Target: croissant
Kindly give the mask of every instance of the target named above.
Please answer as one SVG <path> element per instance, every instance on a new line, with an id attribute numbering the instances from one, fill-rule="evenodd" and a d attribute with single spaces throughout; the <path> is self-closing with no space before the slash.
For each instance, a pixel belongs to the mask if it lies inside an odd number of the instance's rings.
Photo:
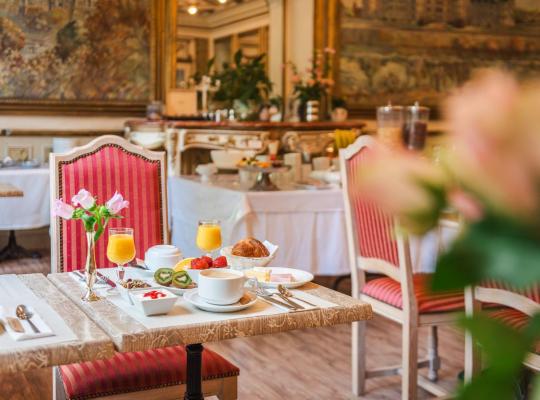
<path id="1" fill-rule="evenodd" d="M 259 240 L 249 237 L 242 240 L 235 244 L 232 250 L 232 255 L 244 257 L 250 257 L 255 258 L 266 257 L 270 255 L 268 250 Z"/>

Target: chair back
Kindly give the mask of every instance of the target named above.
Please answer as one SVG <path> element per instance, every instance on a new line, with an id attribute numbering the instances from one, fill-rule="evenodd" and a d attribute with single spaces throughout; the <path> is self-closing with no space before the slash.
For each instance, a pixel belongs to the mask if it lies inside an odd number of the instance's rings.
<path id="1" fill-rule="evenodd" d="M 122 219 L 111 219 L 109 225 L 96 245 L 96 263 L 99 268 L 115 266 L 106 258 L 108 227 L 133 227 L 137 258 L 144 258 L 144 251 L 154 245 L 168 242 L 166 172 L 165 153 L 150 151 L 130 143 L 121 137 L 106 135 L 98 138 L 84 146 L 78 147 L 65 154 L 50 154 L 51 193 L 51 207 L 58 198 L 67 203 L 71 203 L 71 199 L 82 187 L 97 197 L 99 203 L 104 203 L 118 191 L 130 202 L 129 207 L 121 211 Z M 53 272 L 64 272 L 85 267 L 87 243 L 82 221 L 65 220 L 55 217 L 51 221 L 51 263 Z"/>
<path id="2" fill-rule="evenodd" d="M 491 303 L 501 305 L 515 309 L 529 315 L 532 315 L 540 311 L 540 283 L 537 282 L 525 287 L 516 287 L 507 283 L 502 282 L 495 280 L 487 280 L 475 288 L 473 296 L 474 300 L 484 303 Z"/>
<path id="3" fill-rule="evenodd" d="M 390 277 L 402 284 L 402 290 L 408 291 L 408 286 L 412 287 L 412 268 L 407 238 L 396 230 L 396 222 L 393 217 L 384 213 L 378 205 L 368 200 L 358 188 L 357 180 L 362 172 L 363 165 L 373 151 L 373 147 L 377 144 L 375 139 L 366 135 L 358 138 L 352 145 L 340 151 L 340 166 L 342 179 L 346 224 L 353 290 L 354 295 L 360 288 L 355 289 L 355 285 L 363 286 L 363 271 L 360 277 L 358 269 L 381 273 Z"/>

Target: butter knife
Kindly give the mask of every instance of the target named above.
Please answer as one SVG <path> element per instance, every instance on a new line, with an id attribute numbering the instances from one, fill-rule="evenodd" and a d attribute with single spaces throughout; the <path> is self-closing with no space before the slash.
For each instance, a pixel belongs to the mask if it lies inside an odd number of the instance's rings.
<path id="1" fill-rule="evenodd" d="M 297 309 L 305 309 L 305 307 L 279 293 L 276 293 L 276 295 L 286 302 L 288 303 L 292 306 Z"/>
<path id="2" fill-rule="evenodd" d="M 284 302 L 268 297 L 258 296 L 260 299 L 269 303 L 271 303 L 281 308 L 288 310 L 296 311 L 297 309 L 294 307 Z"/>
<path id="3" fill-rule="evenodd" d="M 97 272 L 97 276 L 102 279 L 105 283 L 113 288 L 116 288 L 116 284 L 110 279 L 109 278 L 98 271 Z"/>

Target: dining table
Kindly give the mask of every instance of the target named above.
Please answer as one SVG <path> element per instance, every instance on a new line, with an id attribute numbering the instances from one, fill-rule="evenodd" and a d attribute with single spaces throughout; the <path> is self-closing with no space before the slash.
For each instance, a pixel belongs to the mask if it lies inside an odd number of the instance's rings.
<path id="1" fill-rule="evenodd" d="M 155 316 L 146 316 L 125 301 L 115 288 L 111 287 L 100 289 L 101 301 L 87 302 L 80 300 L 83 289 L 81 282 L 73 272 L 52 273 L 47 278 L 74 303 L 110 337 L 117 351 L 122 352 L 130 352 L 179 345 L 186 345 L 187 359 L 187 370 L 185 399 L 194 400 L 203 400 L 201 385 L 201 354 L 205 343 L 244 337 L 269 334 L 307 328 L 316 328 L 372 319 L 372 310 L 369 305 L 359 300 L 310 282 L 291 290 L 296 297 L 308 301 L 314 305 L 298 311 L 287 310 L 259 298 L 247 309 L 230 313 L 223 313 L 204 311 L 196 307 L 180 296 L 172 309 L 167 315 Z M 137 268 L 127 267 L 125 278 L 137 279 L 154 275 L 151 271 L 143 271 Z M 99 271 L 110 280 L 115 280 L 116 268 L 104 268 Z"/>
<path id="2" fill-rule="evenodd" d="M 169 178 L 169 215 L 171 231 L 171 243 L 178 247 L 187 258 L 197 256 L 201 250 L 197 248 L 194 238 L 197 230 L 198 221 L 205 219 L 218 219 L 221 223 L 223 246 L 233 245 L 248 236 L 252 236 L 262 241 L 266 240 L 280 247 L 270 266 L 299 268 L 316 275 L 337 276 L 349 274 L 350 270 L 347 256 L 348 252 L 342 191 L 338 185 L 326 186 L 322 189 L 307 189 L 292 184 L 280 185 L 281 190 L 257 192 L 249 190 L 250 185 L 239 181 L 238 174 L 221 174 L 213 177 L 212 181 L 204 182 L 197 176 L 178 176 Z"/>
<path id="3" fill-rule="evenodd" d="M 21 189 L 9 183 L 4 182 L 0 182 L 0 197 L 23 197 L 24 193 Z"/>
<path id="4" fill-rule="evenodd" d="M 0 312 L 4 321 L 9 316 L 16 318 L 16 313 L 9 311 L 21 303 L 32 310 L 34 322 L 40 333 L 33 336 L 31 326 L 23 321 L 22 326 L 25 332 L 21 334 L 12 334 L 4 322 L 0 336 L 0 374 L 9 374 L 72 363 L 112 357 L 114 353 L 113 343 L 109 336 L 88 317 L 66 296 L 42 274 L 29 274 L 19 275 L 8 274 L 0 276 Z M 26 335 L 31 337 L 22 337 Z"/>

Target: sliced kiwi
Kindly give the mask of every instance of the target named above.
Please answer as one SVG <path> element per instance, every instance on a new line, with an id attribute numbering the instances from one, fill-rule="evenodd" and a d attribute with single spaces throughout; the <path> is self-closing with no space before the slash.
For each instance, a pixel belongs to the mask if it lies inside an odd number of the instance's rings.
<path id="1" fill-rule="evenodd" d="M 171 284 L 174 272 L 173 269 L 169 268 L 160 268 L 155 272 L 154 276 L 154 280 L 159 284 L 165 286 L 170 286 Z"/>
<path id="2" fill-rule="evenodd" d="M 182 288 L 182 289 L 186 288 L 191 285 L 192 281 L 192 280 L 186 271 L 179 271 L 174 273 L 172 277 L 172 285 L 177 288 Z"/>

